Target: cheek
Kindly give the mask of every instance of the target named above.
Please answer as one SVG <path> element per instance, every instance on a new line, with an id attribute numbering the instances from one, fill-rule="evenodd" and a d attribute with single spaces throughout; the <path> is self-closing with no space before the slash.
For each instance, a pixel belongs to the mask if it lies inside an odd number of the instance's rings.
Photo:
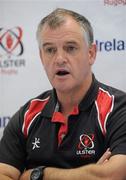
<path id="1" fill-rule="evenodd" d="M 44 52 L 42 51 L 41 50 L 40 55 L 41 61 L 44 67 L 47 67 L 49 63 L 49 61 L 47 57 L 46 57 Z"/>
<path id="2" fill-rule="evenodd" d="M 43 59 L 42 57 L 41 61 L 45 69 L 45 70 L 49 70 L 48 69 L 50 66 L 50 61 L 46 58 L 43 56 Z"/>
<path id="3" fill-rule="evenodd" d="M 45 53 L 41 53 L 41 61 L 44 69 L 49 79 L 51 79 L 52 75 L 53 77 L 53 71 L 52 73 L 53 70 L 52 65 L 52 61 L 49 61 L 51 60 L 47 58 L 44 54 Z"/>
<path id="4" fill-rule="evenodd" d="M 76 76 L 80 77 L 85 76 L 90 70 L 90 66 L 91 68 L 89 61 L 86 59 L 81 59 L 80 63 L 79 60 L 77 64 L 76 62 L 75 70 Z"/>
<path id="5" fill-rule="evenodd" d="M 78 69 L 83 69 L 89 66 L 90 62 L 89 64 L 89 60 L 88 56 L 83 56 L 85 55 L 81 56 L 77 59 L 76 60 L 76 67 L 78 67 Z"/>
<path id="6" fill-rule="evenodd" d="M 51 63 L 47 63 L 47 62 L 43 64 L 45 71 L 47 75 L 50 80 L 53 78 L 53 73 L 54 75 L 52 65 Z"/>

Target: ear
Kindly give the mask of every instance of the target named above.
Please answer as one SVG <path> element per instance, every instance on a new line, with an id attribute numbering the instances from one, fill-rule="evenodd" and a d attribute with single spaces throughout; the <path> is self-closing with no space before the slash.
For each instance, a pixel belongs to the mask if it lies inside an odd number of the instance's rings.
<path id="1" fill-rule="evenodd" d="M 96 44 L 92 44 L 89 48 L 89 61 L 90 65 L 93 65 L 95 61 L 97 52 L 97 48 Z"/>

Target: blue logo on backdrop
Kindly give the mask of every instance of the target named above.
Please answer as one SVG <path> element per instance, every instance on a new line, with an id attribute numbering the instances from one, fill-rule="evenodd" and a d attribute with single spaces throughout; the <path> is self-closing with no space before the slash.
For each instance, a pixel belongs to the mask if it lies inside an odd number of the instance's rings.
<path id="1" fill-rule="evenodd" d="M 5 117 L 0 117 L 0 128 L 2 128 L 6 127 L 6 126 L 8 123 L 10 119 L 10 117 L 8 116 L 3 116 Z"/>
<path id="2" fill-rule="evenodd" d="M 126 41 L 122 40 L 118 40 L 114 38 L 115 39 L 104 41 L 96 40 L 97 50 L 100 51 L 105 51 L 109 52 L 114 51 L 125 51 L 126 49 Z"/>

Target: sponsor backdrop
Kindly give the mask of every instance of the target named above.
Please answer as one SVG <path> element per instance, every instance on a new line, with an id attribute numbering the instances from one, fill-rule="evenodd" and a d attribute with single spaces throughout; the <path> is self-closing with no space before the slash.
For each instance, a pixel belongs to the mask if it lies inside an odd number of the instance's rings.
<path id="1" fill-rule="evenodd" d="M 51 11 L 57 7 L 61 7 L 70 9 L 75 10 L 84 15 L 90 20 L 94 29 L 95 39 L 98 49 L 97 60 L 94 66 L 93 65 L 93 70 L 97 78 L 105 83 L 109 84 L 125 91 L 126 91 L 126 0 L 81 0 L 83 1 L 75 0 L 63 0 L 56 1 L 52 0 L 48 1 L 40 0 L 14 0 L 16 1 L 8 0 L 0 0 L 0 139 L 4 128 L 7 124 L 11 116 L 27 101 L 31 98 L 37 95 L 51 87 L 46 76 L 43 68 L 40 61 L 38 48 L 36 38 L 36 29 L 40 19 L 46 15 Z"/>

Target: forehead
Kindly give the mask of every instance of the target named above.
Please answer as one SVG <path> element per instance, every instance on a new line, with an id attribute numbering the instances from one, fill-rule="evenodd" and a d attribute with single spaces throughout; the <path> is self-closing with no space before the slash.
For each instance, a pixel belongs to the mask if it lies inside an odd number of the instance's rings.
<path id="1" fill-rule="evenodd" d="M 41 37 L 42 43 L 53 41 L 55 42 L 56 41 L 62 40 L 66 41 L 67 39 L 70 40 L 70 39 L 75 40 L 82 40 L 83 38 L 83 33 L 82 28 L 73 18 L 69 17 L 67 17 L 65 22 L 59 26 L 55 28 L 50 28 L 46 23 L 44 26 L 41 33 Z"/>

